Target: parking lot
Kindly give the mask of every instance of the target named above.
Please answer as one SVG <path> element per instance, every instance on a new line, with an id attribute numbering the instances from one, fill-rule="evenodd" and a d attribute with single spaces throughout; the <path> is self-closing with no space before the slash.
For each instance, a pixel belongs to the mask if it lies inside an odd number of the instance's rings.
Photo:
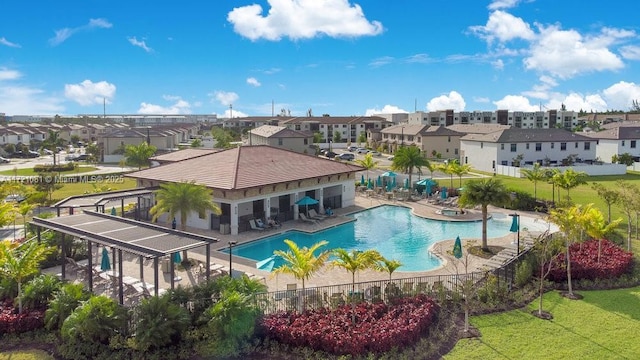
<path id="1" fill-rule="evenodd" d="M 357 149 L 353 151 L 349 151 L 348 149 L 338 149 L 332 148 L 331 151 L 335 153 L 335 157 L 332 159 L 339 159 L 341 154 L 352 154 L 354 157 L 353 161 L 360 159 L 360 160 L 364 159 L 365 155 L 367 154 L 362 151 L 359 153 Z M 374 151 L 373 156 L 374 161 L 379 161 L 378 166 L 383 167 L 387 167 L 392 164 L 392 160 L 387 159 L 392 155 L 388 154 L 384 154 L 375 152 Z M 343 161 L 350 161 L 345 159 L 340 159 Z M 326 156 L 320 155 L 322 157 L 327 158 Z"/>

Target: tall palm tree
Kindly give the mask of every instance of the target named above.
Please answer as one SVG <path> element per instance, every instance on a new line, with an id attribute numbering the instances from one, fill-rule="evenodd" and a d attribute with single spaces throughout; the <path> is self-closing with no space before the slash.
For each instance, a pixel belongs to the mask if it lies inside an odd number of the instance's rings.
<path id="1" fill-rule="evenodd" d="M 467 164 L 462 165 L 456 160 L 454 160 L 450 162 L 451 169 L 451 173 L 459 177 L 459 187 L 462 187 L 462 176 L 465 175 L 469 173 L 471 169 L 471 165 Z"/>
<path id="2" fill-rule="evenodd" d="M 335 267 L 340 267 L 346 270 L 352 274 L 352 288 L 350 300 L 352 305 L 352 322 L 355 323 L 355 274 L 359 271 L 373 268 L 377 269 L 378 262 L 383 258 L 377 250 L 364 250 L 366 251 L 354 250 L 348 251 L 344 249 L 339 248 L 333 250 L 333 255 L 337 258 L 330 264 Z"/>
<path id="3" fill-rule="evenodd" d="M 450 188 L 453 188 L 453 182 L 454 168 L 454 164 L 453 159 L 452 161 L 448 161 L 439 165 L 438 170 L 450 176 Z"/>
<path id="4" fill-rule="evenodd" d="M 567 198 L 570 202 L 570 190 L 582 184 L 586 184 L 587 174 L 584 172 L 578 172 L 570 168 L 562 172 L 558 179 L 557 185 L 567 191 Z"/>
<path id="5" fill-rule="evenodd" d="M 493 178 L 488 179 L 474 180 L 468 181 L 465 186 L 465 190 L 462 194 L 459 200 L 459 203 L 464 206 L 469 205 L 473 206 L 477 205 L 481 205 L 482 213 L 482 250 L 488 252 L 489 250 L 487 242 L 487 229 L 488 205 L 494 205 L 499 206 L 509 200 L 509 193 L 504 185 L 500 180 Z"/>
<path id="6" fill-rule="evenodd" d="M 572 285 L 570 250 L 570 245 L 575 241 L 579 239 L 580 235 L 579 235 L 583 228 L 585 210 L 580 204 L 575 206 L 565 207 L 561 207 L 553 209 L 549 212 L 549 221 L 557 225 L 565 238 L 566 263 L 567 271 L 568 292 L 569 296 L 574 296 Z M 589 204 L 587 208 L 591 207 L 593 204 Z"/>
<path id="7" fill-rule="evenodd" d="M 409 146 L 407 147 L 402 147 L 397 150 L 394 156 L 393 162 L 391 166 L 392 170 L 407 172 L 409 175 L 409 183 L 412 187 L 412 174 L 415 168 L 420 171 L 422 167 L 428 166 L 429 162 L 423 155 L 422 157 L 421 151 L 418 147 L 414 146 Z"/>
<path id="8" fill-rule="evenodd" d="M 169 213 L 168 222 L 175 218 L 176 214 L 180 214 L 180 224 L 181 230 L 185 231 L 186 229 L 188 215 L 192 212 L 203 214 L 208 210 L 216 214 L 221 214 L 221 209 L 213 200 L 212 191 L 204 186 L 191 182 L 164 183 L 160 185 L 160 189 L 155 193 L 156 204 L 150 210 L 154 222 L 161 215 L 165 213 Z M 183 256 L 186 260 L 186 251 L 183 251 Z"/>
<path id="9" fill-rule="evenodd" d="M 155 153 L 157 149 L 155 146 L 147 144 L 146 141 L 138 145 L 126 145 L 124 155 L 126 163 L 129 166 L 138 167 L 139 171 L 143 166 L 149 166 L 149 160 Z"/>
<path id="10" fill-rule="evenodd" d="M 546 179 L 546 170 L 542 169 L 540 163 L 535 162 L 532 169 L 520 169 L 520 173 L 525 176 L 525 178 L 534 183 L 534 203 L 538 202 L 537 201 L 537 183 Z"/>
<path id="11" fill-rule="evenodd" d="M 48 134 L 47 138 L 43 142 L 43 147 L 53 152 L 53 164 L 55 167 L 56 163 L 56 158 L 57 148 L 64 146 L 65 140 L 60 137 L 60 132 L 55 131 L 51 130 L 48 130 Z"/>
<path id="12" fill-rule="evenodd" d="M 363 159 L 358 159 L 354 162 L 360 166 L 366 169 L 367 181 L 369 180 L 369 176 L 368 173 L 370 169 L 375 169 L 379 163 L 379 161 L 375 161 L 371 153 L 367 153 L 364 157 Z"/>
<path id="13" fill-rule="evenodd" d="M 310 248 L 304 247 L 300 248 L 296 243 L 288 239 L 283 240 L 288 245 L 289 250 L 285 251 L 279 250 L 274 251 L 274 255 L 283 259 L 284 264 L 273 270 L 272 274 L 290 274 L 297 280 L 301 280 L 303 292 L 305 288 L 305 281 L 315 274 L 324 266 L 330 255 L 330 251 L 320 249 L 329 243 L 323 240 L 314 244 Z"/>
<path id="14" fill-rule="evenodd" d="M 393 272 L 403 265 L 400 261 L 394 259 L 392 260 L 386 259 L 383 256 L 377 264 L 376 269 L 379 271 L 383 271 L 388 273 L 389 275 L 389 279 L 391 282 Z"/>
<path id="15" fill-rule="evenodd" d="M 19 304 L 19 313 L 22 313 L 22 283 L 32 276 L 38 273 L 40 269 L 40 264 L 53 249 L 42 243 L 35 241 L 29 241 L 19 245 L 12 244 L 8 241 L 0 241 L 0 275 L 13 280 L 17 283 Z"/>

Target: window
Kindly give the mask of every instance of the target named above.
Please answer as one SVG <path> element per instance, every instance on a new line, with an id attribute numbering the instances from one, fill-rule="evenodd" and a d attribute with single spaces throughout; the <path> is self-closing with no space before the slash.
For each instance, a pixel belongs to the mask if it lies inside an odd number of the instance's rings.
<path id="1" fill-rule="evenodd" d="M 501 144 L 501 150 L 504 150 L 504 144 Z"/>
<path id="2" fill-rule="evenodd" d="M 621 145 L 623 148 L 625 145 L 625 140 L 622 140 Z"/>
<path id="3" fill-rule="evenodd" d="M 517 152 L 517 144 L 510 144 L 510 151 L 513 152 Z"/>
<path id="4" fill-rule="evenodd" d="M 504 160 L 502 162 L 501 160 L 501 165 L 506 166 L 508 165 L 508 161 Z"/>
<path id="5" fill-rule="evenodd" d="M 283 145 L 283 140 L 282 138 L 278 138 L 278 145 L 281 146 Z"/>
<path id="6" fill-rule="evenodd" d="M 550 148 L 553 149 L 554 149 L 554 143 L 552 143 L 554 142 L 550 143 Z"/>
<path id="7" fill-rule="evenodd" d="M 304 141 L 304 145 L 308 145 L 308 139 L 305 138 Z"/>
<path id="8" fill-rule="evenodd" d="M 451 136 L 448 136 L 448 142 L 451 142 Z"/>
<path id="9" fill-rule="evenodd" d="M 542 144 L 540 143 L 536 143 L 535 146 L 535 150 L 536 152 L 540 152 L 542 147 Z"/>
<path id="10" fill-rule="evenodd" d="M 590 150 L 590 142 L 585 142 L 584 145 L 584 150 Z"/>
<path id="11" fill-rule="evenodd" d="M 526 143 L 526 150 L 529 150 L 530 148 L 530 144 L 528 143 Z"/>
<path id="12" fill-rule="evenodd" d="M 459 154 L 458 151 L 457 147 L 455 150 L 454 148 L 454 154 L 457 155 Z"/>
<path id="13" fill-rule="evenodd" d="M 480 145 L 481 149 L 483 148 L 483 144 L 482 141 Z"/>
<path id="14" fill-rule="evenodd" d="M 636 148 L 636 140 L 631 140 L 630 143 L 630 148 Z"/>
<path id="15" fill-rule="evenodd" d="M 575 143 L 575 147 L 577 150 L 578 146 L 578 142 Z"/>
<path id="16" fill-rule="evenodd" d="M 560 150 L 562 151 L 566 151 L 567 146 L 566 146 L 567 144 L 565 143 L 561 143 L 560 146 Z"/>

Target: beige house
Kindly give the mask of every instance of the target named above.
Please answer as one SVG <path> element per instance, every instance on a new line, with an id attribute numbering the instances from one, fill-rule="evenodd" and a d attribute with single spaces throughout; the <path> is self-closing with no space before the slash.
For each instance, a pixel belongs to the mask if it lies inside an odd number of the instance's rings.
<path id="1" fill-rule="evenodd" d="M 293 151 L 300 153 L 315 154 L 315 150 L 313 146 L 313 134 L 289 129 L 285 127 L 269 125 L 263 125 L 248 132 L 248 141 L 249 145 L 267 145 Z"/>
<path id="2" fill-rule="evenodd" d="M 218 230 L 223 233 L 237 234 L 241 232 L 251 230 L 249 221 L 255 219 L 275 218 L 281 222 L 298 218 L 300 209 L 296 202 L 306 196 L 316 199 L 318 203 L 309 207 L 321 213 L 328 207 L 339 208 L 355 205 L 355 190 L 356 172 L 364 170 L 360 166 L 326 159 L 264 145 L 257 146 L 242 146 L 210 154 L 130 173 L 124 176 L 136 179 L 138 187 L 155 187 L 168 182 L 194 181 L 213 190 L 213 199 L 220 207 L 223 212 L 219 215 L 209 212 L 200 214 L 192 213 L 187 220 L 187 226 L 201 229 Z M 159 220 L 163 222 L 171 221 L 165 217 Z"/>
<path id="3" fill-rule="evenodd" d="M 388 153 L 394 153 L 399 147 L 406 146 L 416 146 L 421 149 L 424 155 L 428 157 L 438 157 L 448 159 L 459 159 L 460 138 L 465 134 L 454 131 L 442 126 L 417 125 L 401 124 L 385 128 L 378 133 L 374 132 L 370 132 L 370 138 L 379 137 L 378 141 L 372 140 L 371 146 L 377 148 L 381 145 Z"/>

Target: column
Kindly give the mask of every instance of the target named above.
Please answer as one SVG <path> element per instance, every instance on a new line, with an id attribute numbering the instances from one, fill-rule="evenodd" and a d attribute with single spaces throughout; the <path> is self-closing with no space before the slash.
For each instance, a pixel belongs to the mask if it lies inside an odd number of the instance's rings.
<path id="1" fill-rule="evenodd" d="M 319 210 L 320 214 L 322 214 L 326 211 L 325 210 L 323 202 L 323 189 L 322 187 L 316 191 L 317 200 L 319 201 Z"/>
<path id="2" fill-rule="evenodd" d="M 264 205 L 265 218 L 268 219 L 271 217 L 270 210 L 271 206 L 270 205 L 270 197 L 271 196 L 267 197 L 263 203 Z"/>
<path id="3" fill-rule="evenodd" d="M 231 206 L 231 217 L 230 215 L 231 221 L 230 229 L 232 235 L 238 235 L 239 231 L 238 222 L 239 224 L 238 213 L 238 204 L 236 203 L 232 203 Z"/>

